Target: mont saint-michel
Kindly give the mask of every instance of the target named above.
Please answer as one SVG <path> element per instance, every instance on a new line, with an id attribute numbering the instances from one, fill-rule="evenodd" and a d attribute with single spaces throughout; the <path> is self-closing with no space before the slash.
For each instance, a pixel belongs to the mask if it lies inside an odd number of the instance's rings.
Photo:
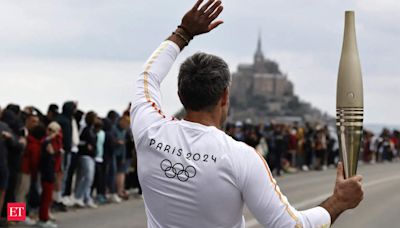
<path id="1" fill-rule="evenodd" d="M 233 121 L 250 119 L 254 122 L 265 122 L 273 120 L 280 121 L 326 121 L 331 118 L 316 108 L 309 103 L 301 100 L 294 92 L 294 85 L 288 78 L 287 74 L 282 73 L 278 63 L 265 57 L 262 48 L 262 42 L 259 36 L 256 51 L 254 55 L 254 59 L 252 64 L 239 64 L 236 72 L 232 74 L 231 101 L 230 120 Z"/>

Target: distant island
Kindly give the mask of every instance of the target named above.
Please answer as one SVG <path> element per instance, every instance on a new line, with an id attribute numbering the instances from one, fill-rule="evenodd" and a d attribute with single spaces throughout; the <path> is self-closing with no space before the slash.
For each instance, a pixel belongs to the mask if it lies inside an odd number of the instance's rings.
<path id="1" fill-rule="evenodd" d="M 231 99 L 231 107 L 229 121 L 237 121 L 250 120 L 254 123 L 263 123 L 271 121 L 282 122 L 330 122 L 334 123 L 334 118 L 314 107 L 309 103 L 301 100 L 295 93 L 293 83 L 288 79 L 287 75 L 283 74 L 278 63 L 265 57 L 262 48 L 262 43 L 261 38 L 259 35 L 256 51 L 254 55 L 254 62 L 251 64 L 239 64 L 237 71 L 232 76 Z"/>
<path id="2" fill-rule="evenodd" d="M 249 121 L 253 123 L 266 123 L 272 121 L 282 123 L 305 122 L 335 124 L 335 119 L 317 108 L 313 107 L 311 103 L 303 101 L 294 93 L 294 85 L 280 69 L 278 63 L 265 57 L 262 48 L 262 42 L 259 35 L 256 51 L 254 55 L 254 62 L 251 64 L 239 64 L 237 71 L 232 74 L 232 79 L 230 107 L 228 122 L 245 121 Z M 183 109 L 174 115 L 178 118 L 182 118 L 185 114 Z"/>

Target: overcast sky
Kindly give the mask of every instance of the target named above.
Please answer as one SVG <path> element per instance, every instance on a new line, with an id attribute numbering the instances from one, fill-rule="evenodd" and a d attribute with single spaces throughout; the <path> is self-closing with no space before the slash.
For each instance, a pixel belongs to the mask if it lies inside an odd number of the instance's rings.
<path id="1" fill-rule="evenodd" d="M 109 108 L 124 109 L 134 93 L 134 81 L 147 57 L 178 25 L 182 16 L 193 4 L 195 0 L 116 0 L 112 1 L 100 0 L 37 1 L 3 0 L 0 4 L 0 105 L 3 106 L 10 102 L 26 105 L 33 104 L 45 110 L 50 102 L 61 104 L 66 100 L 77 100 L 83 110 L 93 109 L 104 115 Z M 365 123 L 400 124 L 400 106 L 398 102 L 400 87 L 400 29 L 400 1 L 396 0 L 256 0 L 247 1 L 225 0 L 225 9 L 221 17 L 226 22 L 213 33 L 197 37 L 181 55 L 163 86 L 164 109 L 172 114 L 181 107 L 176 94 L 176 80 L 178 65 L 187 57 L 199 50 L 222 56 L 230 65 L 232 71 L 236 71 L 237 63 L 251 63 L 256 46 L 258 31 L 262 31 L 263 50 L 266 57 L 278 61 L 281 68 L 295 84 L 295 92 L 304 100 L 333 115 L 335 111 L 336 83 L 343 34 L 344 10 L 356 10 L 357 37 L 364 78 L 365 110 Z"/>

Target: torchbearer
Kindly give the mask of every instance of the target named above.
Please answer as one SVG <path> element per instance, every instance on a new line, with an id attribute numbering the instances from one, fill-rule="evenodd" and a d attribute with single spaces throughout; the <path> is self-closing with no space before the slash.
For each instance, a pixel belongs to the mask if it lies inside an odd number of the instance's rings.
<path id="1" fill-rule="evenodd" d="M 355 28 L 355 19 L 353 11 L 347 11 L 345 14 L 345 24 L 344 37 L 337 84 L 337 127 L 340 151 L 341 157 L 344 163 L 345 177 L 346 178 L 356 175 L 358 158 L 363 130 L 363 87 L 361 69 L 357 46 Z"/>
<path id="2" fill-rule="evenodd" d="M 202 34 L 211 32 L 223 23 L 218 18 L 223 9 L 221 0 L 210 0 L 205 4 L 200 0 L 184 16 L 180 25 L 156 50 L 148 60 L 136 83 L 136 94 L 131 108 L 132 132 L 136 143 L 139 179 L 142 186 L 149 228 L 174 227 L 202 228 L 206 227 L 245 228 L 245 220 L 242 214 L 245 203 L 257 220 L 265 227 L 277 228 L 296 227 L 308 228 L 329 227 L 343 211 L 356 207 L 363 197 L 360 175 L 344 179 L 342 164 L 338 165 L 336 182 L 333 194 L 326 201 L 315 207 L 303 211 L 295 210 L 281 191 L 266 162 L 253 148 L 235 140 L 220 129 L 226 119 L 229 107 L 229 96 L 231 77 L 229 67 L 224 60 L 216 56 L 204 53 L 198 53 L 186 59 L 181 65 L 178 77 L 178 94 L 186 112 L 185 120 L 178 121 L 162 112 L 161 84 L 180 53 L 192 40 Z"/>

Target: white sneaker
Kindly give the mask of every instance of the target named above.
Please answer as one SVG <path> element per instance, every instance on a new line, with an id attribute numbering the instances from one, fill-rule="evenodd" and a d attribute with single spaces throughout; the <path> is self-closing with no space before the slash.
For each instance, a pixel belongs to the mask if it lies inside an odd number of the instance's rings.
<path id="1" fill-rule="evenodd" d="M 52 221 L 56 221 L 57 219 L 54 215 L 54 213 L 53 215 L 50 211 L 49 214 L 49 219 Z"/>
<path id="2" fill-rule="evenodd" d="M 87 204 L 88 207 L 93 209 L 97 209 L 98 207 L 99 206 L 92 201 L 94 200 L 89 200 Z"/>
<path id="3" fill-rule="evenodd" d="M 65 206 L 70 207 L 74 205 L 74 201 L 72 197 L 71 195 L 71 197 L 67 196 L 63 197 L 61 202 L 65 205 Z"/>
<path id="4" fill-rule="evenodd" d="M 303 165 L 302 168 L 302 170 L 307 172 L 308 170 L 309 172 L 309 169 L 307 165 Z"/>
<path id="5" fill-rule="evenodd" d="M 138 194 L 139 190 L 139 188 L 135 188 L 128 190 L 129 194 L 133 195 L 134 194 Z"/>
<path id="6" fill-rule="evenodd" d="M 28 216 L 26 216 L 26 218 L 24 222 L 23 223 L 23 224 L 28 226 L 32 226 L 36 224 L 36 221 Z"/>
<path id="7" fill-rule="evenodd" d="M 83 207 L 81 208 L 85 207 L 85 202 L 84 204 L 83 199 L 75 199 L 74 201 L 74 205 L 78 206 L 79 207 Z"/>
<path id="8" fill-rule="evenodd" d="M 121 199 L 117 194 L 112 194 L 111 198 L 111 202 L 116 203 L 121 203 L 122 200 Z"/>
<path id="9" fill-rule="evenodd" d="M 376 161 L 375 160 L 371 160 L 370 164 L 376 164 Z"/>
<path id="10" fill-rule="evenodd" d="M 36 225 L 40 227 L 47 228 L 57 228 L 58 226 L 58 225 L 54 223 L 49 220 L 45 222 L 43 221 L 39 221 Z"/>

